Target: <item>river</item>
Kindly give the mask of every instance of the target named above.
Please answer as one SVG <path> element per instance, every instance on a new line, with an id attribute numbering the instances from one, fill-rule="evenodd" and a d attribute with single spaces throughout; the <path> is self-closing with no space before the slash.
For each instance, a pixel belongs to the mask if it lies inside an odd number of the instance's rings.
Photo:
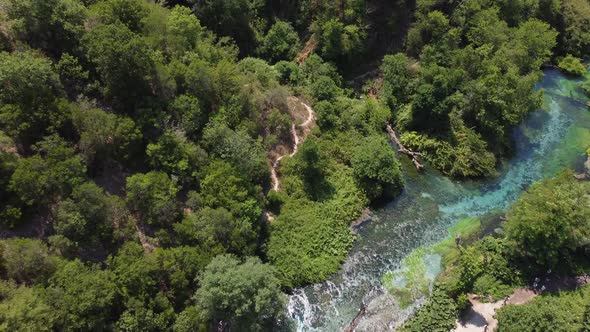
<path id="1" fill-rule="evenodd" d="M 406 184 L 405 192 L 394 201 L 375 211 L 371 221 L 361 229 L 342 269 L 325 282 L 294 290 L 289 302 L 289 314 L 296 323 L 298 331 L 341 331 L 356 315 L 363 303 L 367 306 L 367 314 L 360 322 L 357 331 L 381 331 L 394 329 L 406 319 L 424 299 L 415 301 L 411 306 L 401 309 L 394 297 L 384 289 L 381 280 L 386 273 L 403 269 L 402 260 L 419 247 L 431 245 L 451 236 L 448 230 L 460 220 L 471 216 L 483 218 L 503 212 L 532 183 L 552 176 L 564 168 L 582 169 L 586 148 L 590 147 L 590 110 L 578 101 L 587 99 L 578 85 L 584 80 L 566 78 L 556 70 L 550 69 L 545 71 L 543 79 L 536 86 L 545 91 L 543 108 L 533 113 L 513 132 L 516 148 L 515 156 L 500 166 L 498 177 L 480 181 L 458 181 L 450 179 L 431 169 L 418 174 L 406 156 L 399 156 L 403 162 Z M 440 257 L 429 256 L 424 262 L 427 277 L 432 280 L 440 270 Z"/>

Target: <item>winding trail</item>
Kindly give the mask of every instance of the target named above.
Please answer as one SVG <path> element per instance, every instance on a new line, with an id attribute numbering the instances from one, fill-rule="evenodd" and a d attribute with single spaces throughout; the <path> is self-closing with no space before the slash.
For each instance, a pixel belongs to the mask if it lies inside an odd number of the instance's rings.
<path id="1" fill-rule="evenodd" d="M 280 179 L 279 181 L 277 170 L 281 160 L 286 156 L 293 157 L 297 153 L 299 145 L 305 140 L 305 138 L 310 130 L 312 125 L 315 118 L 315 113 L 311 107 L 304 102 L 300 102 L 307 111 L 308 115 L 305 121 L 301 124 L 297 126 L 292 122 L 291 129 L 291 134 L 293 139 L 293 143 L 292 152 L 287 154 L 280 155 L 276 160 L 272 162 L 271 173 L 271 177 L 272 189 L 278 192 L 280 189 Z M 300 135 L 298 132 L 297 127 L 301 128 L 302 132 Z"/>

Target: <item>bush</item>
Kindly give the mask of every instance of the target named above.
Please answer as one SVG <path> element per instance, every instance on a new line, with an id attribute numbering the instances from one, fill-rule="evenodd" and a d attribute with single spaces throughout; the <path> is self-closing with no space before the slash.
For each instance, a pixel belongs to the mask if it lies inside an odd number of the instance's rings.
<path id="1" fill-rule="evenodd" d="M 428 302 L 417 310 L 415 316 L 405 323 L 400 330 L 402 332 L 421 332 L 425 331 L 442 332 L 447 332 L 455 327 L 455 322 L 458 312 L 456 303 L 450 298 L 446 294 L 442 289 L 435 289 L 433 292 L 431 297 Z"/>
<path id="2" fill-rule="evenodd" d="M 573 57 L 573 56 L 569 54 L 559 62 L 558 67 L 565 72 L 577 76 L 584 76 L 587 71 L 585 66 L 581 62 L 578 58 Z"/>
<path id="3" fill-rule="evenodd" d="M 513 289 L 510 286 L 502 284 L 499 280 L 488 274 L 484 274 L 477 279 L 474 283 L 472 291 L 475 293 L 480 295 L 491 296 L 494 301 L 500 300 L 501 299 L 512 294 Z"/>

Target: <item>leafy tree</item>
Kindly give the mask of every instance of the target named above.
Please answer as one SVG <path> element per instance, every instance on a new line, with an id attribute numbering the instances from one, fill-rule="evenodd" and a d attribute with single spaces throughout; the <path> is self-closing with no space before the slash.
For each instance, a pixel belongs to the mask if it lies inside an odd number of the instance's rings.
<path id="1" fill-rule="evenodd" d="M 59 75 L 61 81 L 70 97 L 76 97 L 83 91 L 87 83 L 89 74 L 82 66 L 78 58 L 73 56 L 68 53 L 63 53 L 55 66 L 55 70 Z"/>
<path id="2" fill-rule="evenodd" d="M 5 220 L 11 227 L 20 218 L 21 210 L 13 205 L 19 205 L 18 199 L 14 197 L 8 187 L 10 179 L 17 166 L 19 157 L 16 151 L 15 143 L 0 130 L 0 203 L 0 219 Z"/>
<path id="3" fill-rule="evenodd" d="M 317 122 L 320 128 L 326 131 L 332 128 L 337 127 L 340 122 L 340 110 L 336 104 L 326 100 L 324 100 L 319 102 L 314 105 L 314 110 L 317 115 Z"/>
<path id="4" fill-rule="evenodd" d="M 279 82 L 282 84 L 287 84 L 291 85 L 295 84 L 301 80 L 301 70 L 299 66 L 295 62 L 285 61 L 278 61 L 274 66 L 275 70 L 279 73 Z"/>
<path id="5" fill-rule="evenodd" d="M 446 294 L 443 289 L 435 289 L 427 303 L 418 309 L 414 318 L 401 327 L 401 331 L 406 332 L 433 331 L 440 332 L 447 331 L 454 328 L 456 326 L 457 306 L 455 302 L 450 298 Z"/>
<path id="6" fill-rule="evenodd" d="M 99 239 L 108 241 L 112 239 L 112 226 L 110 220 L 110 203 L 102 189 L 92 182 L 88 182 L 74 188 L 71 199 L 67 199 L 61 202 L 58 207 L 54 224 L 54 228 L 57 234 L 61 235 L 78 244 L 89 244 L 96 243 Z"/>
<path id="7" fill-rule="evenodd" d="M 31 331 L 35 331 L 46 332 L 53 331 L 55 320 L 56 320 L 54 311 L 43 298 L 42 291 L 35 288 L 31 288 L 23 286 L 17 287 L 13 281 L 0 280 L 0 297 L 2 300 L 0 303 L 0 329 L 7 331 L 16 331 L 20 332 Z"/>
<path id="8" fill-rule="evenodd" d="M 321 101 L 325 100 L 332 101 L 337 97 L 342 94 L 341 90 L 337 85 L 330 77 L 326 76 L 321 76 L 315 80 L 311 88 L 313 96 L 317 101 Z"/>
<path id="9" fill-rule="evenodd" d="M 85 110 L 77 107 L 72 114 L 72 120 L 80 136 L 80 140 L 78 144 L 82 154 L 88 163 L 99 162 L 104 162 L 105 159 L 111 158 L 122 161 L 129 160 L 134 154 L 134 152 L 138 147 L 142 134 L 130 118 L 107 113 L 99 109 L 93 109 Z"/>
<path id="10" fill-rule="evenodd" d="M 85 167 L 80 156 L 75 154 L 74 150 L 70 147 L 60 138 L 56 136 L 50 136 L 36 146 L 35 150 L 39 153 L 31 157 L 19 159 L 19 163 L 10 180 L 9 187 L 22 201 L 28 205 L 41 205 L 54 201 L 60 196 L 67 196 L 75 186 L 79 185 L 84 181 L 85 173 Z"/>
<path id="11" fill-rule="evenodd" d="M 92 330 L 103 330 L 109 328 L 112 311 L 116 295 L 116 290 L 112 275 L 109 271 L 102 271 L 96 267 L 88 267 L 78 260 L 65 263 L 50 279 L 50 283 L 46 291 L 46 301 L 53 307 L 56 320 L 57 329 L 65 331 Z"/>
<path id="12" fill-rule="evenodd" d="M 201 287 L 195 294 L 196 307 L 200 314 L 201 321 L 211 328 L 221 325 L 227 326 L 231 330 L 240 330 L 259 331 L 271 329 L 282 315 L 282 306 L 284 302 L 284 296 L 281 292 L 278 279 L 274 275 L 274 269 L 268 265 L 262 264 L 258 258 L 249 257 L 242 263 L 231 255 L 223 255 L 215 258 L 206 268 L 200 280 Z"/>
<path id="13" fill-rule="evenodd" d="M 48 247 L 42 242 L 38 240 L 28 239 L 8 239 L 0 241 L 0 266 L 3 278 L 11 279 L 19 283 L 31 284 L 46 281 L 49 276 L 56 270 L 58 261 L 56 257 L 50 255 Z"/>
<path id="14" fill-rule="evenodd" d="M 193 50 L 201 38 L 204 30 L 199 21 L 193 14 L 189 8 L 182 6 L 175 6 L 169 13 L 166 25 L 167 34 L 166 38 L 167 48 L 172 55 L 181 54 L 186 51 Z"/>
<path id="15" fill-rule="evenodd" d="M 58 99 L 64 94 L 58 76 L 53 70 L 49 60 L 31 51 L 10 54 L 6 53 L 0 53 L 0 98 L 0 123 L 7 134 L 19 143 L 30 144 L 46 134 L 59 128 L 66 118 L 66 105 Z"/>
<path id="16" fill-rule="evenodd" d="M 349 61 L 354 56 L 363 53 L 363 42 L 366 37 L 364 31 L 358 26 L 353 24 L 347 25 L 336 19 L 331 19 L 319 26 L 319 31 L 317 31 L 320 40 L 319 41 L 323 58 L 342 61 L 342 59 Z"/>
<path id="17" fill-rule="evenodd" d="M 322 188 L 326 185 L 325 180 L 327 164 L 325 157 L 320 153 L 320 146 L 316 139 L 308 138 L 300 147 L 294 158 L 294 168 L 296 172 L 302 179 L 306 188 L 305 192 L 317 199 Z"/>
<path id="18" fill-rule="evenodd" d="M 45 50 L 58 57 L 63 52 L 71 52 L 77 50 L 78 42 L 84 31 L 84 22 L 86 18 L 86 8 L 83 3 L 77 0 L 4 0 L 6 13 L 13 22 L 13 27 L 17 32 L 21 40 L 25 41 L 35 48 L 40 48 Z"/>
<path id="19" fill-rule="evenodd" d="M 110 24 L 121 23 L 128 27 L 132 32 L 140 32 L 144 25 L 144 20 L 149 13 L 148 5 L 145 1 L 139 0 L 106 0 L 98 2 L 90 8 L 91 14 L 94 18 L 99 20 L 102 24 Z"/>
<path id="20" fill-rule="evenodd" d="M 144 252 L 142 246 L 134 242 L 126 242 L 119 250 L 116 255 L 109 257 L 107 264 L 113 276 L 113 280 L 116 285 L 118 293 L 122 296 L 125 301 L 132 299 L 139 300 L 143 302 L 154 296 L 158 292 L 157 281 L 157 267 L 154 261 L 150 259 Z"/>
<path id="21" fill-rule="evenodd" d="M 175 318 L 174 310 L 161 291 L 155 297 L 152 302 L 148 305 L 135 299 L 128 301 L 126 310 L 121 315 L 121 316 L 115 325 L 119 331 L 153 331 L 153 332 L 169 330 L 172 325 Z"/>
<path id="22" fill-rule="evenodd" d="M 179 246 L 171 248 L 157 248 L 153 253 L 153 259 L 158 267 L 158 273 L 160 282 L 164 281 L 167 285 L 168 289 L 165 295 L 175 306 L 175 308 L 184 308 L 197 287 L 197 282 L 196 277 L 205 267 L 213 257 L 207 251 L 197 247 L 189 246 Z"/>
<path id="23" fill-rule="evenodd" d="M 213 208 L 224 208 L 230 211 L 235 218 L 241 219 L 252 225 L 256 225 L 262 214 L 262 207 L 257 199 L 261 188 L 255 187 L 245 181 L 237 169 L 226 162 L 215 160 L 204 169 L 205 176 L 201 181 L 201 194 L 203 205 Z"/>
<path id="24" fill-rule="evenodd" d="M 404 183 L 401 172 L 400 164 L 395 155 L 391 147 L 382 137 L 376 136 L 372 136 L 367 138 L 358 146 L 352 159 L 352 166 L 354 170 L 354 174 L 363 190 L 369 199 L 373 201 L 378 199 L 391 198 L 397 195 L 402 190 Z"/>
<path id="25" fill-rule="evenodd" d="M 299 38 L 293 27 L 287 22 L 281 21 L 277 21 L 271 27 L 262 41 L 260 48 L 260 53 L 265 55 L 268 60 L 272 63 L 282 60 L 292 60 L 296 55 L 299 45 Z"/>
<path id="26" fill-rule="evenodd" d="M 586 58 L 590 53 L 590 5 L 587 1 L 577 0 L 562 0 L 559 11 L 562 15 L 563 29 L 562 35 L 564 52 L 570 53 L 577 57 Z"/>
<path id="27" fill-rule="evenodd" d="M 585 287 L 580 290 L 572 292 L 562 292 L 556 295 L 551 295 L 539 297 L 528 303 L 523 305 L 508 305 L 497 311 L 498 325 L 497 331 L 501 332 L 520 331 L 585 331 L 584 327 L 584 313 L 587 306 L 590 287 Z"/>
<path id="28" fill-rule="evenodd" d="M 535 263 L 546 268 L 553 268 L 558 264 L 562 266 L 569 262 L 576 251 L 586 244 L 585 240 L 590 234 L 590 204 L 588 204 L 588 187 L 574 180 L 570 173 L 566 172 L 556 177 L 533 185 L 512 207 L 507 216 L 508 220 L 505 227 L 507 238 L 517 254 L 530 259 Z"/>
<path id="29" fill-rule="evenodd" d="M 149 82 L 154 70 L 154 64 L 147 45 L 145 41 L 123 24 L 117 23 L 99 26 L 84 35 L 83 42 L 86 52 L 86 58 L 93 64 L 102 84 L 104 95 L 115 102 L 118 110 L 130 113 L 134 110 L 133 108 L 139 98 L 150 94 Z"/>
<path id="30" fill-rule="evenodd" d="M 178 188 L 174 181 L 164 172 L 152 171 L 145 174 L 138 173 L 127 178 L 126 190 L 127 192 L 127 203 L 130 209 L 141 216 L 141 221 L 154 226 L 166 226 L 175 221 L 179 214 L 176 198 L 178 192 Z"/>
<path id="31" fill-rule="evenodd" d="M 210 29 L 219 35 L 232 37 L 240 47 L 241 52 L 246 54 L 255 48 L 256 42 L 256 23 L 258 11 L 263 5 L 263 1 L 235 0 L 195 0 L 194 10 L 198 18 Z"/>
<path id="32" fill-rule="evenodd" d="M 514 61 L 520 69 L 522 73 L 528 73 L 539 68 L 544 63 L 550 59 L 551 51 L 556 45 L 556 38 L 558 33 L 554 30 L 546 23 L 536 19 L 531 19 L 522 23 L 515 32 L 515 38 L 508 52 L 509 56 L 514 56 Z"/>
<path id="33" fill-rule="evenodd" d="M 175 98 L 169 105 L 169 111 L 171 115 L 171 122 L 175 125 L 183 129 L 189 139 L 196 140 L 207 120 L 207 116 L 201 108 L 201 105 L 196 97 L 184 94 Z"/>
<path id="34" fill-rule="evenodd" d="M 173 174 L 179 177 L 183 183 L 190 184 L 196 180 L 198 170 L 200 166 L 204 166 L 207 157 L 206 152 L 199 147 L 180 135 L 170 131 L 167 131 L 159 138 L 157 142 L 148 144 L 146 149 L 146 153 L 150 160 L 151 165 L 156 169 L 163 171 L 169 174 Z"/>
<path id="35" fill-rule="evenodd" d="M 584 76 L 587 72 L 586 67 L 581 63 L 579 59 L 569 54 L 561 60 L 558 65 L 559 68 L 567 73 L 577 76 Z"/>
<path id="36" fill-rule="evenodd" d="M 495 47 L 493 48 L 498 48 L 507 41 L 510 35 L 510 33 L 507 22 L 501 19 L 500 16 L 499 8 L 495 7 L 491 7 L 477 12 L 472 19 L 467 20 L 468 27 L 467 36 L 474 47 L 479 47 L 489 43 Z"/>
<path id="37" fill-rule="evenodd" d="M 210 155 L 225 160 L 238 170 L 242 177 L 252 181 L 254 183 L 264 183 L 268 180 L 269 172 L 265 152 L 260 140 L 256 140 L 252 138 L 243 130 L 235 131 L 220 122 L 214 122 L 206 128 L 203 134 L 203 147 L 210 151 Z"/>
<path id="38" fill-rule="evenodd" d="M 256 247 L 256 241 L 257 235 L 250 223 L 242 219 L 236 219 L 226 209 L 222 208 L 213 209 L 209 208 L 204 208 L 185 217 L 182 223 L 175 224 L 175 229 L 184 244 L 189 245 L 198 246 L 214 254 L 231 253 L 242 256 L 251 255 Z"/>
<path id="39" fill-rule="evenodd" d="M 263 87 L 267 88 L 276 86 L 278 79 L 278 74 L 273 67 L 269 66 L 266 61 L 256 58 L 248 57 L 241 60 L 238 65 L 241 70 L 245 73 L 255 77 L 257 81 L 261 83 Z"/>
<path id="40" fill-rule="evenodd" d="M 383 59 L 381 67 L 383 74 L 383 93 L 387 99 L 388 105 L 395 110 L 402 104 L 407 103 L 412 90 L 411 89 L 412 80 L 415 75 L 410 68 L 410 62 L 407 56 L 402 53 L 398 53 L 394 55 L 386 55 Z"/>
<path id="41" fill-rule="evenodd" d="M 430 12 L 425 16 L 414 24 L 408 33 L 407 48 L 408 52 L 412 55 L 416 55 L 420 54 L 423 47 L 432 42 L 439 42 L 443 40 L 443 36 L 449 30 L 449 21 L 443 13 L 435 10 Z"/>

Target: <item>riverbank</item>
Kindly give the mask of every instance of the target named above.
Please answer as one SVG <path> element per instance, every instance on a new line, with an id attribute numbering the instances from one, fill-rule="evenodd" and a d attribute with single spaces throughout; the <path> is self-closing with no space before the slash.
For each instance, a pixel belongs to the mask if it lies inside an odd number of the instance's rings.
<path id="1" fill-rule="evenodd" d="M 449 228 L 467 216 L 484 217 L 488 214 L 497 214 L 504 210 L 532 183 L 555 174 L 565 167 L 581 170 L 590 136 L 590 115 L 586 108 L 582 108 L 564 98 L 554 98 L 546 94 L 543 109 L 533 113 L 514 131 L 515 155 L 500 168 L 498 178 L 482 181 L 454 181 L 429 168 L 419 175 L 409 158 L 400 158 L 404 169 L 406 189 L 400 197 L 383 208 L 375 210 L 371 221 L 358 230 L 357 239 L 341 270 L 325 282 L 297 290 L 291 300 L 291 316 L 298 322 L 300 331 L 329 330 L 338 330 L 348 325 L 357 314 L 363 302 L 368 308 L 364 319 L 360 321 L 358 331 L 369 330 L 369 326 L 380 326 L 387 329 L 398 326 L 410 316 L 424 299 L 418 299 L 407 308 L 401 308 L 383 286 L 382 277 L 389 272 L 404 270 L 403 259 L 419 247 L 432 245 L 449 236 Z M 549 70 L 537 86 L 567 96 L 578 88 L 579 80 L 572 82 L 557 71 Z M 424 271 L 435 275 L 441 270 L 434 259 L 423 260 Z"/>

